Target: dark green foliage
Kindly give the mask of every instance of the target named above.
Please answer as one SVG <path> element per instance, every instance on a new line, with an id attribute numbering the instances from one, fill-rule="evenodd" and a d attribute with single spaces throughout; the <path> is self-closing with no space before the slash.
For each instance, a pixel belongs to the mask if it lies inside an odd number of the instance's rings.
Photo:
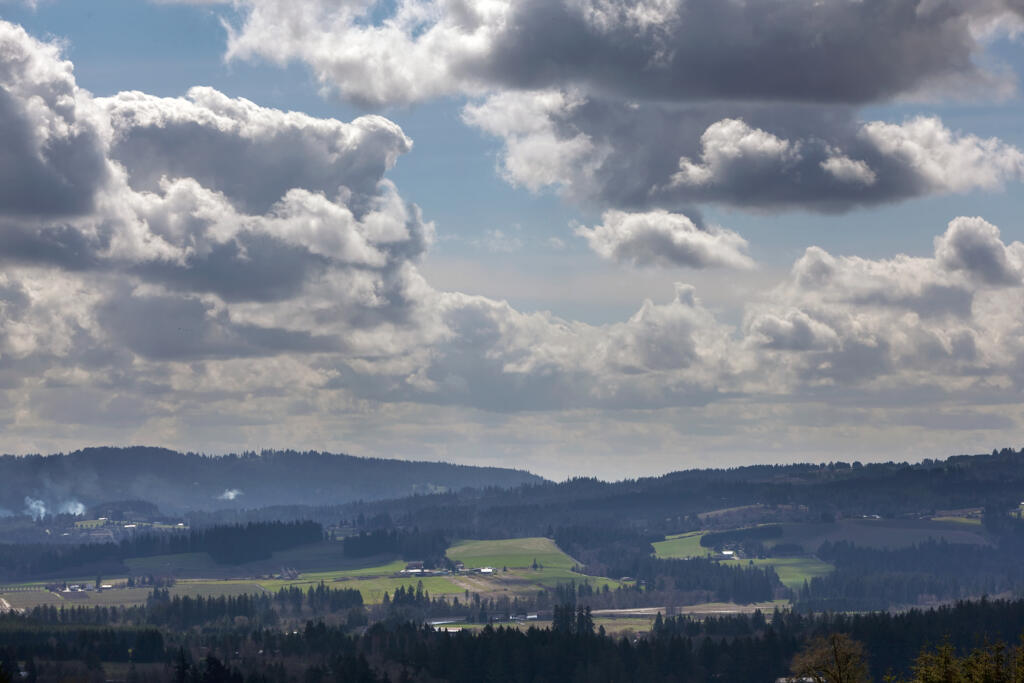
<path id="1" fill-rule="evenodd" d="M 343 540 L 345 556 L 353 558 L 367 557 L 384 554 L 396 554 L 407 560 L 422 560 L 429 569 L 446 563 L 445 552 L 451 543 L 442 531 L 421 533 L 417 527 L 411 531 L 379 529 L 371 532 L 362 531 L 356 535 L 348 537 Z"/>
<path id="2" fill-rule="evenodd" d="M 771 600 L 781 585 L 775 572 L 771 567 L 753 567 L 723 564 L 704 558 L 693 558 L 688 560 L 664 559 L 647 556 L 624 558 L 621 563 L 610 567 L 613 576 L 630 576 L 645 581 L 653 590 L 705 591 L 713 601 L 745 603 L 759 602 Z"/>
<path id="3" fill-rule="evenodd" d="M 798 595 L 799 604 L 803 609 L 824 610 L 860 610 L 885 609 L 895 605 L 914 605 L 926 596 L 930 599 L 959 599 L 974 596 L 1007 592 L 1018 593 L 1024 589 L 1024 553 L 1014 543 L 1003 543 L 998 547 L 950 544 L 943 541 L 930 541 L 913 547 L 889 550 L 858 547 L 846 542 L 822 544 L 818 551 L 819 558 L 836 565 L 836 571 L 826 576 L 814 578 Z"/>
<path id="4" fill-rule="evenodd" d="M 552 611 L 553 628 L 519 630 L 488 626 L 478 633 L 445 633 L 406 622 L 385 621 L 356 634 L 316 620 L 285 630 L 208 625 L 200 629 L 158 631 L 124 626 L 53 626 L 35 623 L 31 618 L 8 615 L 0 618 L 0 662 L 31 657 L 44 662 L 127 662 L 129 649 L 136 664 L 160 661 L 167 681 L 282 681 L 286 680 L 377 681 L 389 680 L 470 682 L 499 681 L 692 682 L 712 680 L 748 683 L 768 682 L 787 675 L 795 655 L 817 639 L 835 634 L 863 644 L 865 659 L 876 681 L 888 672 L 908 678 L 919 652 L 946 641 L 949 648 L 918 660 L 918 668 L 981 648 L 982 654 L 967 655 L 962 666 L 992 673 L 1014 660 L 1008 651 L 990 648 L 989 643 L 1014 639 L 1024 628 L 1024 602 L 980 601 L 926 611 L 886 614 L 808 616 L 776 611 L 769 620 L 762 614 L 725 616 L 701 621 L 684 616 L 657 619 L 652 634 L 638 640 L 610 638 L 597 631 L 588 609 L 563 604 Z M 1015 681 L 1011 678 L 951 678 L 952 683 Z M 415 591 L 398 598 L 400 603 L 417 600 Z"/>
<path id="5" fill-rule="evenodd" d="M 217 563 L 236 564 L 270 558 L 273 552 L 322 541 L 324 537 L 322 526 L 312 521 L 290 522 L 251 522 L 243 525 L 215 526 L 207 528 L 195 528 L 181 532 L 141 534 L 117 544 L 108 543 L 65 546 L 36 544 L 28 545 L 0 545 L 0 574 L 13 579 L 24 577 L 39 579 L 72 569 L 100 566 L 113 573 L 125 571 L 121 564 L 124 559 L 177 553 L 208 552 Z"/>

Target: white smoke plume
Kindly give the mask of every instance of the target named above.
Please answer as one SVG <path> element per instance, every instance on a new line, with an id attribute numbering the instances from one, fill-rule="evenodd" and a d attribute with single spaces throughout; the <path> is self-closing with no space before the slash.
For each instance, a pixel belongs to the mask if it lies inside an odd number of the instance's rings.
<path id="1" fill-rule="evenodd" d="M 233 489 L 227 489 L 221 494 L 216 498 L 219 500 L 232 501 L 243 494 L 242 490 L 231 488 Z"/>
<path id="2" fill-rule="evenodd" d="M 59 513 L 64 514 L 70 514 L 76 516 L 83 516 L 86 511 L 85 505 L 76 500 L 70 500 L 61 504 L 58 509 Z"/>
<path id="3" fill-rule="evenodd" d="M 25 504 L 25 514 L 30 515 L 33 519 L 38 521 L 47 515 L 47 510 L 46 505 L 42 500 L 33 498 L 26 496 L 24 500 Z"/>

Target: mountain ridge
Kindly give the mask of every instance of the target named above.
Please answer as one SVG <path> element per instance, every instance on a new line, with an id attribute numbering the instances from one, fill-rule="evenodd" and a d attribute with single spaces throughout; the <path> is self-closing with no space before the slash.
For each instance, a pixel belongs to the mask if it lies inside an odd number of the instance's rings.
<path id="1" fill-rule="evenodd" d="M 510 488 L 526 483 L 544 483 L 544 478 L 522 470 L 435 462 L 371 458 L 320 451 L 269 450 L 218 455 L 209 455 L 149 446 L 89 447 L 68 453 L 0 456 L 0 507 L 8 513 L 24 511 L 67 512 L 100 503 L 123 500 L 143 500 L 155 503 L 164 513 L 294 504 L 341 504 L 359 500 L 370 501 L 469 488 Z"/>

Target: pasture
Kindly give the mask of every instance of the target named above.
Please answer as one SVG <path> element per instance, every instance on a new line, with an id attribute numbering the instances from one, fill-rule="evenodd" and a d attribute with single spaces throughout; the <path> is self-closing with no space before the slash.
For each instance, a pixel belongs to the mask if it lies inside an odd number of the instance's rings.
<path id="1" fill-rule="evenodd" d="M 704 532 L 697 531 L 667 536 L 664 541 L 652 543 L 655 550 L 655 555 L 660 558 L 670 558 L 687 559 L 693 557 L 704 557 L 712 554 L 712 549 L 703 547 L 699 544 Z"/>
<path id="2" fill-rule="evenodd" d="M 489 575 L 472 574 L 459 576 L 457 582 L 473 591 L 483 594 L 534 592 L 542 587 L 551 587 L 572 581 L 579 583 L 588 582 L 599 590 L 608 585 L 610 591 L 620 586 L 620 582 L 608 578 L 587 576 L 571 571 L 579 563 L 558 548 L 552 539 L 541 537 L 477 541 L 464 541 L 454 544 L 446 553 L 451 560 L 464 562 L 467 570 L 482 567 L 492 567 L 496 573 Z M 534 560 L 538 563 L 538 569 L 532 569 Z"/>
<path id="3" fill-rule="evenodd" d="M 448 549 L 447 556 L 454 561 L 462 561 L 468 569 L 490 566 L 500 571 L 504 567 L 518 569 L 531 568 L 535 560 L 546 569 L 571 569 L 577 562 L 558 548 L 552 539 L 540 537 L 527 538 L 458 542 Z"/>
<path id="4" fill-rule="evenodd" d="M 124 562 L 131 575 L 175 576 L 177 582 L 170 590 L 172 595 L 213 596 L 275 592 L 284 587 L 294 586 L 304 590 L 323 582 L 332 588 L 354 588 L 359 590 L 367 604 L 380 603 L 385 592 L 392 594 L 400 587 L 415 587 L 419 581 L 431 595 L 463 596 L 466 591 L 492 597 L 528 593 L 571 581 L 578 583 L 588 582 L 597 589 L 620 587 L 621 583 L 607 578 L 586 576 L 572 571 L 577 562 L 559 549 L 550 538 L 535 538 L 458 542 L 447 551 L 451 560 L 463 562 L 467 569 L 493 567 L 494 574 L 467 573 L 437 576 L 398 576 L 407 563 L 390 556 L 351 559 L 342 556 L 340 543 L 320 543 L 274 554 L 270 560 L 237 565 L 218 565 L 205 553 L 188 553 L 129 559 Z M 9 601 L 13 607 L 22 608 L 42 604 L 69 604 L 99 606 L 144 604 L 151 588 L 116 588 L 99 593 L 54 594 L 44 590 L 11 592 Z M 297 570 L 296 578 L 279 578 L 283 567 Z M 108 581 L 120 583 L 125 577 L 104 577 Z M 535 559 L 539 567 L 532 569 Z"/>
<path id="5" fill-rule="evenodd" d="M 781 557 L 777 558 L 725 560 L 723 564 L 751 565 L 761 567 L 769 566 L 774 568 L 782 584 L 793 590 L 798 590 L 803 584 L 805 580 L 809 582 L 813 578 L 827 575 L 834 570 L 834 566 L 813 557 Z"/>

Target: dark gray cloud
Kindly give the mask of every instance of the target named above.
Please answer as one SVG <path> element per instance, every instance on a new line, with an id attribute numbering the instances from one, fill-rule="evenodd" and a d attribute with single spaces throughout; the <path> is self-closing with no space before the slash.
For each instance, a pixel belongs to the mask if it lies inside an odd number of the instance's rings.
<path id="1" fill-rule="evenodd" d="M 495 40 L 484 69 L 488 81 L 522 89 L 581 86 L 589 92 L 652 100 L 774 100 L 864 103 L 908 92 L 949 76 L 978 77 L 980 71 L 971 59 L 978 46 L 969 25 L 972 14 L 985 12 L 980 3 L 913 0 L 827 0 L 814 2 L 787 0 L 648 2 L 617 0 L 576 3 L 539 0 L 514 2 L 512 14 Z"/>
<path id="2" fill-rule="evenodd" d="M 179 296 L 118 294 L 107 299 L 97 309 L 97 318 L 105 333 L 145 359 L 178 361 L 217 358 L 241 358 L 283 354 L 339 351 L 338 339 L 331 337 L 319 337 L 309 332 L 234 323 L 226 311 L 218 311 L 196 298 Z"/>
<path id="3" fill-rule="evenodd" d="M 642 104 L 582 97 L 567 92 L 503 93 L 466 107 L 463 118 L 470 124 L 505 140 L 501 168 L 507 180 L 537 190 L 552 186 L 577 201 L 634 210 L 656 207 L 684 210 L 694 204 L 712 202 L 759 209 L 808 209 L 832 213 L 934 193 L 994 190 L 1024 177 L 1024 153 L 1009 144 L 951 131 L 937 119 L 921 117 L 896 124 L 858 121 L 852 107 L 802 106 L 763 104 L 682 106 L 663 104 Z"/>
<path id="4" fill-rule="evenodd" d="M 282 63 L 297 59 L 308 63 L 322 83 L 355 101 L 370 105 L 405 103 L 451 94 L 493 89 L 518 90 L 578 88 L 595 95 L 656 101 L 736 100 L 866 103 L 943 84 L 977 85 L 996 80 L 978 66 L 976 57 L 981 48 L 976 24 L 1011 11 L 1017 0 L 683 0 L 524 0 L 506 2 L 419 0 L 385 8 L 375 2 L 359 7 L 322 0 L 244 0 L 242 25 L 230 29 L 228 55 L 233 58 L 263 57 Z"/>
<path id="5" fill-rule="evenodd" d="M 1004 144 L 990 149 L 972 136 L 925 130 L 927 124 L 862 125 L 856 107 L 906 94 L 1005 95 L 1014 87 L 1006 73 L 982 54 L 993 27 L 1002 23 L 1011 31 L 1018 0 L 528 0 L 513 2 L 415 0 L 392 7 L 339 5 L 325 0 L 243 0 L 242 24 L 229 30 L 228 58 L 267 58 L 282 63 L 298 59 L 310 65 L 323 83 L 351 100 L 370 105 L 408 103 L 457 93 L 490 98 L 465 110 L 469 123 L 506 139 L 502 167 L 506 179 L 529 188 L 558 187 L 569 197 L 605 208 L 674 210 L 709 202 L 771 210 L 809 209 L 836 212 L 940 192 L 993 189 L 1022 176 L 1024 157 Z M 737 144 L 730 134 L 755 142 L 752 132 L 777 139 L 776 151 Z"/>
<path id="6" fill-rule="evenodd" d="M 299 296 L 309 280 L 322 274 L 329 266 L 329 259 L 312 253 L 300 246 L 287 244 L 275 236 L 264 234 L 244 233 L 229 241 L 213 245 L 202 255 L 191 254 L 182 263 L 156 260 L 132 266 L 128 270 L 145 280 L 162 284 L 177 291 L 214 293 L 226 301 L 281 301 Z"/>

